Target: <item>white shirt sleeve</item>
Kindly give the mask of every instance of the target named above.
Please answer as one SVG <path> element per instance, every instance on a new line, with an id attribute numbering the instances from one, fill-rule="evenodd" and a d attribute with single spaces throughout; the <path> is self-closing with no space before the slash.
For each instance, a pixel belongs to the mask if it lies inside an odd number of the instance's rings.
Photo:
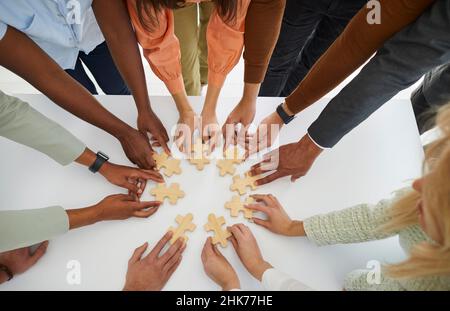
<path id="1" fill-rule="evenodd" d="M 3 23 L 5 22 L 0 21 L 0 39 L 1 41 L 4 37 L 6 33 L 7 29 L 7 24 Z"/>
<path id="2" fill-rule="evenodd" d="M 262 277 L 262 284 L 265 289 L 269 291 L 313 291 L 313 289 L 302 283 L 277 270 L 272 268 L 265 271 Z"/>

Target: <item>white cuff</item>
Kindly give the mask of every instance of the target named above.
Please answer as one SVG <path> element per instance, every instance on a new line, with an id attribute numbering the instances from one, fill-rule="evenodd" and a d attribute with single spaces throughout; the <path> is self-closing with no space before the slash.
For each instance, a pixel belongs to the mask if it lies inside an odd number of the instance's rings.
<path id="1" fill-rule="evenodd" d="M 313 289 L 300 282 L 277 270 L 273 268 L 267 269 L 264 273 L 262 277 L 262 284 L 265 289 L 271 291 L 313 291 Z"/>
<path id="2" fill-rule="evenodd" d="M 309 133 L 308 131 L 307 134 L 308 136 L 314 144 L 318 147 L 324 150 L 326 149 L 330 149 L 332 148 L 327 148 L 320 145 L 313 139 Z"/>

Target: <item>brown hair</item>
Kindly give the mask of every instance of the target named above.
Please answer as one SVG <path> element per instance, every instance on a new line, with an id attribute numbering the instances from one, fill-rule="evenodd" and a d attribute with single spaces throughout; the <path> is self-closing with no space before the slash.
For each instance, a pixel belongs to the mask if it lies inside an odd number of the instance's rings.
<path id="1" fill-rule="evenodd" d="M 181 0 L 136 0 L 136 7 L 139 20 L 143 27 L 150 31 L 155 28 L 158 24 L 157 14 L 165 9 L 176 9 L 181 8 L 185 5 L 185 1 Z M 210 0 L 215 4 L 216 10 L 219 16 L 226 22 L 230 22 L 232 23 L 235 19 L 237 14 L 238 4 L 237 5 L 238 0 Z"/>

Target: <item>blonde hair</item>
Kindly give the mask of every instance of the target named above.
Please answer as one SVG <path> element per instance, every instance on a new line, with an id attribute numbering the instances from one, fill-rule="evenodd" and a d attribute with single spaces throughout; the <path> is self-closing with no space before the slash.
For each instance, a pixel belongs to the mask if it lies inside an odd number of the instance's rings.
<path id="1" fill-rule="evenodd" d="M 442 238 L 441 243 L 431 242 L 423 242 L 414 246 L 409 257 L 406 261 L 384 267 L 387 276 L 394 278 L 412 278 L 450 274 L 450 103 L 440 109 L 436 121 L 441 137 L 427 148 L 424 167 L 426 181 L 423 186 L 422 198 L 424 205 L 429 211 Z M 390 211 L 390 221 L 380 229 L 386 232 L 396 232 L 410 226 L 418 224 L 418 216 L 417 203 L 421 196 L 415 191 L 410 191 L 396 202 Z"/>

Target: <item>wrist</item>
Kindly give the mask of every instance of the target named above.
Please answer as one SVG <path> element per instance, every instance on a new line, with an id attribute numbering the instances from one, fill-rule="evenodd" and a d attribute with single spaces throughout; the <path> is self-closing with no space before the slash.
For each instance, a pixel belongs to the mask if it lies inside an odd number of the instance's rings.
<path id="1" fill-rule="evenodd" d="M 0 270 L 0 284 L 4 283 L 10 280 L 10 275 L 5 271 L 1 269 Z"/>
<path id="2" fill-rule="evenodd" d="M 316 157 L 322 153 L 323 149 L 318 146 L 311 138 L 308 133 L 302 137 L 302 139 L 297 143 L 299 147 L 299 148 L 303 149 L 306 153 L 311 154 L 316 156 Z"/>
<path id="3" fill-rule="evenodd" d="M 286 113 L 290 116 L 292 116 L 296 114 L 290 110 L 286 102 L 285 101 L 282 105 L 282 107 Z"/>
<path id="4" fill-rule="evenodd" d="M 222 291 L 229 291 L 235 289 L 240 289 L 240 283 L 236 276 L 236 279 L 230 280 L 226 282 L 226 283 L 221 286 L 222 287 Z"/>
<path id="5" fill-rule="evenodd" d="M 111 171 L 114 165 L 115 164 L 109 163 L 111 162 L 106 161 L 100 168 L 98 172 L 99 173 L 106 178 L 109 174 Z"/>
<path id="6" fill-rule="evenodd" d="M 175 94 L 172 95 L 173 98 L 175 102 L 176 107 L 180 114 L 186 113 L 188 112 L 192 112 L 193 110 L 190 104 L 187 96 L 184 90 L 182 92 Z"/>
<path id="7" fill-rule="evenodd" d="M 250 272 L 254 278 L 255 278 L 260 281 L 262 281 L 262 278 L 266 270 L 273 268 L 273 266 L 267 262 L 263 260 L 259 263 L 254 265 L 253 269 Z"/>
<path id="8" fill-rule="evenodd" d="M 306 236 L 306 233 L 305 233 L 303 221 L 292 221 L 289 227 L 288 231 L 288 235 L 291 236 L 298 236 L 302 237 Z"/>

